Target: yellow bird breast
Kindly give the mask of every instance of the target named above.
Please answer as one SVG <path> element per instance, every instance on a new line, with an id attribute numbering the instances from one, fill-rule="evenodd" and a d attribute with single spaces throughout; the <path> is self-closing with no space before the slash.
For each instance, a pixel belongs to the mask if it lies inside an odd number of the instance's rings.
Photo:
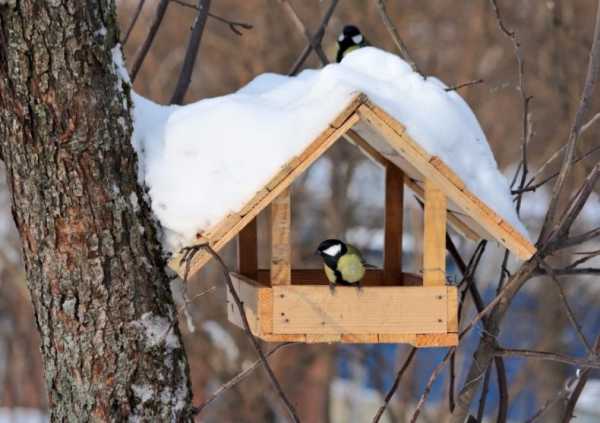
<path id="1" fill-rule="evenodd" d="M 362 280 L 365 273 L 365 269 L 359 256 L 351 254 L 348 254 L 343 256 L 338 260 L 337 267 L 341 274 L 343 280 L 349 283 L 356 283 Z M 334 271 L 324 264 L 324 269 L 327 279 L 334 284 L 336 281 L 336 277 Z"/>

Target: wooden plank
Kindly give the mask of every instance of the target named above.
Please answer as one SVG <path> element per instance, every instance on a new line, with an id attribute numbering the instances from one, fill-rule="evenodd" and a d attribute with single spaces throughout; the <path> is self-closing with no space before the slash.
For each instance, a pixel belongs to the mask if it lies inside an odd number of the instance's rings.
<path id="1" fill-rule="evenodd" d="M 446 332 L 447 324 L 447 287 L 365 287 L 360 291 L 353 287 L 337 287 L 333 296 L 327 286 L 273 286 L 273 333 L 337 334 L 348 333 L 352 334 L 411 333 L 435 333 Z"/>
<path id="2" fill-rule="evenodd" d="M 446 248 L 446 216 L 447 202 L 445 194 L 432 182 L 428 179 L 425 184 L 424 226 L 423 277 L 423 286 L 443 286 L 446 282 L 445 274 Z"/>
<path id="3" fill-rule="evenodd" d="M 291 285 L 291 241 L 290 237 L 291 229 L 291 198 L 290 189 L 286 188 L 271 204 L 271 285 Z"/>
<path id="4" fill-rule="evenodd" d="M 341 334 L 341 341 L 345 343 L 379 343 L 379 338 L 377 334 Z"/>
<path id="5" fill-rule="evenodd" d="M 439 334 L 416 334 L 416 341 L 413 345 L 420 348 L 427 347 L 449 347 L 458 345 L 458 333 L 441 333 Z"/>
<path id="6" fill-rule="evenodd" d="M 224 247 L 239 232 L 282 192 L 302 173 L 311 165 L 329 148 L 349 129 L 360 119 L 356 113 L 349 116 L 347 120 L 336 130 L 331 132 L 329 128 L 322 133 L 301 155 L 299 162 L 297 158 L 292 159 L 299 164 L 289 172 L 289 167 L 284 167 L 282 171 L 285 175 L 275 187 L 263 196 L 254 196 L 251 201 L 258 201 L 250 207 L 248 202 L 243 208 L 246 212 L 239 220 L 225 231 L 222 236 L 217 239 L 213 238 L 208 239 L 209 244 L 217 251 Z M 212 257 L 204 251 L 200 251 L 195 257 L 193 262 L 190 267 L 190 276 L 200 270 Z M 179 264 L 181 255 L 177 254 L 169 261 L 169 266 L 182 278 L 185 267 Z"/>
<path id="7" fill-rule="evenodd" d="M 457 232 L 466 238 L 476 242 L 480 240 L 482 237 L 478 232 L 473 229 L 466 223 L 461 220 L 461 218 L 464 218 L 464 214 L 460 219 L 456 214 L 449 210 L 447 210 L 447 216 L 448 224 Z M 424 199 L 425 195 L 424 190 L 420 185 L 413 180 L 409 178 L 405 178 L 405 183 L 413 192 L 424 204 Z"/>
<path id="8" fill-rule="evenodd" d="M 361 151 L 375 162 L 385 168 L 388 164 L 393 162 L 382 154 L 360 135 L 354 130 L 352 129 L 347 132 L 345 136 L 351 140 Z M 486 238 L 470 227 L 457 216 L 449 211 L 448 216 L 448 222 L 456 232 L 469 239 L 476 242 L 482 238 Z M 424 190 L 411 178 L 405 176 L 405 183 L 419 198 L 424 199 Z M 395 162 L 394 165 L 398 166 Z M 400 165 L 399 168 L 403 169 Z"/>
<path id="9" fill-rule="evenodd" d="M 463 191 L 467 188 L 461 178 L 438 157 L 434 155 L 430 160 L 430 162 L 436 169 L 450 180 L 456 187 L 462 191 Z"/>
<path id="10" fill-rule="evenodd" d="M 413 345 L 416 343 L 416 339 L 417 335 L 415 334 L 378 334 L 378 343 L 393 343 L 395 344 L 400 343 L 404 343 Z"/>
<path id="11" fill-rule="evenodd" d="M 402 248 L 403 226 L 404 192 L 404 173 L 395 165 L 388 161 L 386 166 L 385 187 L 384 248 L 384 285 L 391 285 L 395 284 L 402 272 Z"/>
<path id="12" fill-rule="evenodd" d="M 343 339 L 341 334 L 306 334 L 305 343 L 328 343 L 339 342 Z"/>
<path id="13" fill-rule="evenodd" d="M 322 269 L 292 269 L 292 285 L 330 285 Z M 367 286 L 384 286 L 384 281 L 383 270 L 379 269 L 366 269 L 365 276 L 362 281 L 362 285 Z M 409 273 L 402 273 L 394 283 L 395 286 L 422 286 L 422 279 L 420 275 Z M 261 268 L 258 272 L 258 284 L 265 286 L 270 286 L 270 270 Z"/>
<path id="14" fill-rule="evenodd" d="M 302 343 L 306 342 L 306 335 L 302 334 L 261 334 L 260 337 L 263 340 L 267 342 L 302 342 Z"/>
<path id="15" fill-rule="evenodd" d="M 343 136 L 347 139 L 358 148 L 368 157 L 376 163 L 385 168 L 390 161 L 383 156 L 378 150 L 373 147 L 361 136 L 357 132 L 351 129 Z"/>
<path id="16" fill-rule="evenodd" d="M 397 152 L 413 165 L 426 178 L 430 179 L 437 184 L 452 201 L 465 213 L 471 216 L 478 222 L 499 242 L 523 260 L 529 259 L 535 251 L 535 247 L 526 240 L 515 237 L 499 224 L 501 220 L 496 213 L 483 203 L 476 200 L 475 196 L 466 189 L 462 191 L 446 175 L 442 173 L 429 162 L 431 157 L 423 154 L 422 148 L 405 133 L 395 129 L 379 116 L 386 116 L 384 111 L 373 105 L 369 106 L 362 105 L 358 109 L 359 115 L 393 146 Z"/>
<path id="17" fill-rule="evenodd" d="M 458 332 L 458 291 L 457 287 L 453 286 L 447 286 L 447 310 L 448 314 L 447 319 L 447 332 L 452 333 Z"/>
<path id="18" fill-rule="evenodd" d="M 261 334 L 269 334 L 273 332 L 273 293 L 272 289 L 266 287 L 259 289 L 258 295 L 258 314 Z"/>
<path id="19" fill-rule="evenodd" d="M 238 233 L 237 252 L 238 273 L 252 279 L 256 280 L 258 276 L 258 262 L 257 239 L 257 221 L 255 217 L 251 222 Z"/>
<path id="20" fill-rule="evenodd" d="M 356 110 L 363 102 L 367 101 L 367 96 L 362 93 L 358 93 L 353 97 L 348 105 L 330 124 L 330 126 L 336 129 L 343 125 L 350 115 L 352 115 Z"/>

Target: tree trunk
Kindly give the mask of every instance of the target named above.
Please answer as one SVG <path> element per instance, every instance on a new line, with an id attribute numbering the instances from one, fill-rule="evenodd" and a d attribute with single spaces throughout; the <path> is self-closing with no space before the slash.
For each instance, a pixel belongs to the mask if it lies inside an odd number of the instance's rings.
<path id="1" fill-rule="evenodd" d="M 137 180 L 136 157 L 130 142 L 132 127 L 130 113 L 129 84 L 122 80 L 113 62 L 112 49 L 119 51 L 114 1 L 30 0 L 2 0 L 0 4 L 0 157 L 5 161 L 11 190 L 13 215 L 22 240 L 25 266 L 39 333 L 52 420 L 61 422 L 106 421 L 191 421 L 191 396 L 187 361 L 181 341 L 164 261 L 158 243 L 156 226 Z"/>

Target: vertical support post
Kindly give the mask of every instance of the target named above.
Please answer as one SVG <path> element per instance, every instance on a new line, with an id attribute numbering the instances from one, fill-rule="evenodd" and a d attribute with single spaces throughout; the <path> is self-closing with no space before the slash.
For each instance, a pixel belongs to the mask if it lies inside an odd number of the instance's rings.
<path id="1" fill-rule="evenodd" d="M 239 273 L 252 279 L 257 281 L 258 275 L 258 263 L 257 240 L 257 220 L 255 217 L 239 232 L 238 236 L 237 249 L 238 271 Z"/>
<path id="2" fill-rule="evenodd" d="M 425 181 L 424 228 L 424 246 L 423 269 L 423 286 L 436 286 L 445 285 L 446 281 L 445 274 L 446 238 L 447 208 L 447 199 L 444 193 L 428 179 Z"/>
<path id="3" fill-rule="evenodd" d="M 384 237 L 384 285 L 393 285 L 397 284 L 401 281 L 402 267 L 402 250 L 404 198 L 404 174 L 400 168 L 388 161 L 386 164 L 385 175 L 385 217 L 384 222 L 385 226 Z"/>
<path id="4" fill-rule="evenodd" d="M 291 239 L 290 235 L 291 223 L 291 207 L 290 189 L 286 188 L 271 204 L 271 227 L 272 233 L 271 240 L 271 285 L 291 285 Z"/>

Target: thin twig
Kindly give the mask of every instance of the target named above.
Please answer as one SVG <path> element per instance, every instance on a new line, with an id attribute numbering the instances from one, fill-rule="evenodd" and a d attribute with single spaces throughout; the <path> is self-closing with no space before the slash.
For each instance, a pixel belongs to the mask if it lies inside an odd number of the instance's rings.
<path id="1" fill-rule="evenodd" d="M 570 395 L 564 410 L 563 416 L 562 423 L 569 423 L 574 416 L 574 412 L 576 405 L 583 390 L 589 378 L 592 369 L 588 368 L 580 371 L 579 379 L 573 391 Z M 595 348 L 596 355 L 600 354 L 600 335 L 596 339 L 594 350 Z"/>
<path id="2" fill-rule="evenodd" d="M 576 150 L 576 143 L 582 127 L 586 123 L 584 120 L 590 108 L 595 86 L 600 70 L 600 0 L 597 6 L 595 28 L 589 62 L 585 81 L 583 91 L 573 124 L 570 131 L 565 154 L 558 177 L 553 187 L 552 195 L 539 238 L 540 241 L 545 239 L 548 235 L 555 221 L 559 201 L 566 181 L 571 171 L 571 163 Z"/>
<path id="3" fill-rule="evenodd" d="M 332 0 L 328 9 L 323 17 L 317 30 L 301 53 L 300 55 L 289 71 L 288 75 L 296 75 L 308 57 L 308 56 L 313 49 L 313 46 L 320 45 L 321 42 L 325 33 L 326 27 L 327 27 L 339 0 Z"/>
<path id="4" fill-rule="evenodd" d="M 239 36 L 244 36 L 240 29 L 247 30 L 253 29 L 253 25 L 248 23 L 243 22 L 235 21 L 216 15 L 209 11 L 207 16 L 212 18 L 228 25 L 232 32 Z M 192 4 L 190 4 L 182 0 L 170 0 L 179 5 L 198 11 L 198 7 Z"/>
<path id="5" fill-rule="evenodd" d="M 143 8 L 145 1 L 146 0 L 140 0 L 135 11 L 130 24 L 122 41 L 122 45 L 124 46 L 126 44 L 133 29 L 136 24 L 139 17 Z"/>
<path id="6" fill-rule="evenodd" d="M 182 260 L 191 261 L 196 253 L 203 248 L 206 251 L 217 261 L 221 268 L 230 293 L 235 302 L 243 324 L 246 333 L 250 339 L 256 352 L 259 357 L 273 387 L 284 405 L 289 415 L 291 421 L 296 422 L 300 422 L 295 409 L 285 394 L 279 382 L 275 376 L 268 362 L 265 354 L 261 347 L 259 342 L 252 332 L 245 312 L 244 306 L 239 297 L 237 292 L 234 287 L 228 267 L 217 252 L 208 244 L 199 244 L 199 245 L 184 249 L 184 254 Z"/>
<path id="7" fill-rule="evenodd" d="M 308 42 L 311 43 L 312 48 L 319 57 L 322 64 L 325 65 L 329 63 L 329 61 L 323 50 L 321 46 L 321 40 L 316 40 L 310 33 L 298 15 L 292 4 L 287 0 L 279 0 L 279 2 L 290 18 L 298 30 L 303 33 Z"/>
<path id="8" fill-rule="evenodd" d="M 415 410 L 411 418 L 410 423 L 415 423 L 418 418 L 422 408 L 424 405 L 431 391 L 433 384 L 445 366 L 453 352 L 457 349 L 453 347 L 448 350 L 446 354 L 440 363 L 436 367 L 433 371 L 420 398 L 418 402 Z"/>
<path id="9" fill-rule="evenodd" d="M 459 84 L 455 85 L 445 88 L 446 92 L 459 90 L 459 89 L 479 84 L 484 83 L 484 79 L 475 79 L 477 80 L 473 80 Z"/>
<path id="10" fill-rule="evenodd" d="M 499 356 L 510 357 L 524 357 L 567 364 L 583 368 L 592 368 L 596 369 L 600 368 L 600 360 L 596 359 L 571 357 L 566 355 L 551 352 L 522 349 L 498 348 L 495 354 Z M 593 350 L 592 355 L 596 353 Z"/>
<path id="11" fill-rule="evenodd" d="M 193 409 L 193 414 L 200 414 L 203 410 L 205 408 L 220 396 L 220 395 L 234 387 L 242 381 L 261 365 L 262 365 L 262 360 L 256 360 L 249 366 L 225 383 L 220 386 L 206 399 L 202 403 Z M 298 345 L 298 343 L 292 342 L 286 342 L 278 345 L 265 354 L 267 359 L 283 348 L 293 345 Z"/>
<path id="12" fill-rule="evenodd" d="M 412 347 L 409 352 L 403 364 L 399 370 L 393 383 L 391 387 L 387 393 L 384 399 L 384 403 L 380 406 L 371 423 L 378 423 L 380 419 L 387 407 L 392 397 L 398 388 L 401 379 L 403 375 L 408 368 L 414 357 L 417 349 L 414 347 Z"/>
<path id="13" fill-rule="evenodd" d="M 388 14 L 386 9 L 385 0 L 378 0 L 377 3 L 378 10 L 386 28 L 392 39 L 401 56 L 411 67 L 414 71 L 421 74 L 422 73 L 415 62 L 410 55 L 407 47 L 400 36 L 398 31 Z"/>
<path id="14" fill-rule="evenodd" d="M 198 0 L 198 4 L 197 8 L 198 12 L 192 27 L 184 60 L 175 89 L 171 99 L 171 104 L 176 104 L 181 105 L 191 82 L 191 78 L 195 65 L 210 6 L 212 0 Z"/>
<path id="15" fill-rule="evenodd" d="M 132 83 L 134 82 L 139 71 L 148 53 L 164 17 L 168 6 L 170 4 L 170 0 L 160 0 L 160 2 L 157 6 L 154 18 L 151 25 L 146 38 L 137 51 L 132 64 L 130 75 Z"/>
<path id="16" fill-rule="evenodd" d="M 483 418 L 485 411 L 486 403 L 489 391 L 489 385 L 491 373 L 490 369 L 492 368 L 488 367 L 485 373 L 483 385 L 478 408 L 477 418 L 477 422 L 483 422 Z"/>
<path id="17" fill-rule="evenodd" d="M 557 289 L 558 294 L 561 301 L 561 305 L 569 320 L 572 326 L 579 338 L 582 343 L 585 347 L 589 354 L 594 354 L 594 351 L 591 345 L 582 331 L 581 326 L 578 322 L 569 304 L 563 289 L 553 269 L 549 266 L 542 260 L 539 260 L 540 267 L 547 271 Z"/>

